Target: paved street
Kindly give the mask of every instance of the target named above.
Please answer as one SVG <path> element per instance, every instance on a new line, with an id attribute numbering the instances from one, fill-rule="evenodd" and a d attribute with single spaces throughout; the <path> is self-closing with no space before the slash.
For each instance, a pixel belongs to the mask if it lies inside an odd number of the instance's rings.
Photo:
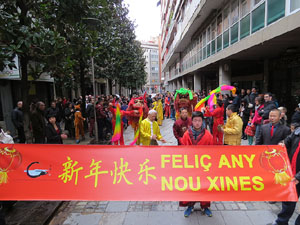
<path id="1" fill-rule="evenodd" d="M 211 208 L 214 217 L 208 217 L 202 214 L 199 204 L 196 204 L 195 211 L 188 219 L 183 216 L 184 208 L 178 206 L 178 202 L 138 202 L 134 201 L 130 202 L 115 202 L 111 201 L 93 202 L 73 202 L 64 202 L 62 206 L 58 211 L 57 214 L 50 223 L 50 225 L 159 225 L 203 225 L 207 224 L 216 225 L 265 225 L 274 221 L 276 214 L 281 210 L 281 203 L 271 204 L 267 202 L 213 202 Z M 162 135 L 169 142 L 165 145 L 175 145 L 177 142 L 173 135 L 172 129 L 173 121 L 169 119 L 164 121 L 161 131 Z M 130 143 L 133 138 L 133 133 L 130 126 L 125 132 L 125 140 L 126 144 Z M 294 224 L 296 215 L 295 214 L 289 224 Z M 243 141 L 243 145 L 247 145 L 247 141 Z M 299 213 L 299 208 L 297 205 L 297 213 Z"/>

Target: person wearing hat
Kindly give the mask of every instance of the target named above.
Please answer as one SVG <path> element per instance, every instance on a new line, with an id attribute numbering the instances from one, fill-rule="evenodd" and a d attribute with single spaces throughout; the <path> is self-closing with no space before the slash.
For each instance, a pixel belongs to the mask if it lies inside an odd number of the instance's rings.
<path id="1" fill-rule="evenodd" d="M 49 115 L 48 116 L 48 123 L 46 127 L 46 132 L 47 144 L 63 144 L 63 139 L 67 139 L 67 135 L 62 133 L 62 131 L 59 125 L 56 120 L 56 114 L 51 114 Z"/>
<path id="2" fill-rule="evenodd" d="M 83 121 L 84 123 L 85 119 L 82 115 L 80 105 L 76 105 L 75 108 L 75 121 L 74 119 L 75 133 L 76 143 L 78 144 L 80 143 L 79 134 L 81 134 L 82 138 L 83 141 L 85 139 L 84 130 Z"/>
<path id="3" fill-rule="evenodd" d="M 160 130 L 158 124 L 155 120 L 157 115 L 157 112 L 154 110 L 150 110 L 148 114 L 148 117 L 141 122 L 140 132 L 140 143 L 145 146 L 154 145 L 158 145 L 157 140 L 162 141 L 163 143 L 167 143 L 166 142 L 163 138 L 160 133 Z"/>

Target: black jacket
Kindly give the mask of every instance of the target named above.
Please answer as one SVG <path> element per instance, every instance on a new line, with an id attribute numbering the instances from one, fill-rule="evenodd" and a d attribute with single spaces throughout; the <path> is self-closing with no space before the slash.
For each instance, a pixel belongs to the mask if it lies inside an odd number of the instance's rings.
<path id="1" fill-rule="evenodd" d="M 300 123 L 300 111 L 296 111 L 292 116 L 291 121 L 291 123 Z"/>
<path id="2" fill-rule="evenodd" d="M 284 141 L 290 161 L 291 163 L 292 161 L 292 159 L 299 145 L 300 137 L 300 127 L 298 127 L 294 132 L 287 137 Z M 296 173 L 295 177 L 299 182 L 300 180 L 300 154 L 298 154 L 296 162 Z M 297 184 L 296 186 L 298 194 L 299 196 L 300 190 L 300 184 Z"/>
<path id="3" fill-rule="evenodd" d="M 95 118 L 94 109 L 94 105 L 90 103 L 89 103 L 87 107 L 86 113 L 88 118 Z"/>
<path id="4" fill-rule="evenodd" d="M 15 127 L 16 128 L 20 128 L 24 127 L 24 121 L 23 123 L 24 119 L 23 113 L 17 106 L 12 112 L 12 121 Z"/>
<path id="5" fill-rule="evenodd" d="M 234 97 L 232 104 L 236 107 L 236 109 L 237 111 L 240 107 L 241 102 L 241 98 L 237 95 L 238 96 Z"/>
<path id="6" fill-rule="evenodd" d="M 60 122 L 61 121 L 61 117 L 60 114 L 59 109 L 58 107 L 54 108 L 51 107 L 47 109 L 45 114 L 45 118 L 48 119 L 49 119 L 50 114 L 51 116 L 55 116 L 57 122 Z"/>
<path id="7" fill-rule="evenodd" d="M 32 125 L 33 135 L 35 138 L 45 138 L 45 131 L 46 123 L 44 115 L 44 112 L 41 111 L 37 109 L 37 110 L 34 111 L 31 116 L 31 121 Z"/>
<path id="8" fill-rule="evenodd" d="M 269 119 L 269 114 L 272 109 L 276 109 L 277 108 L 275 103 L 273 102 L 275 101 L 268 101 L 270 102 L 266 102 L 264 103 L 264 107 L 258 112 L 261 117 L 262 115 L 262 119 L 265 120 Z"/>
<path id="9" fill-rule="evenodd" d="M 62 132 L 60 127 L 58 123 L 56 123 L 56 124 L 58 128 L 59 132 L 58 134 L 54 127 L 51 123 L 48 123 L 46 127 L 46 131 L 47 143 L 50 144 L 63 144 L 63 142 L 61 136 Z"/>
<path id="10" fill-rule="evenodd" d="M 276 145 L 280 142 L 284 140 L 290 133 L 290 129 L 286 126 L 283 125 L 279 123 L 272 137 L 271 136 L 271 124 L 269 123 L 270 124 L 266 124 L 261 127 L 261 131 L 259 136 L 256 141 L 256 145 Z"/>
<path id="11" fill-rule="evenodd" d="M 259 96 L 258 95 L 257 93 L 251 93 L 249 97 L 250 97 L 250 103 L 254 105 L 252 106 L 255 106 L 255 98 Z"/>

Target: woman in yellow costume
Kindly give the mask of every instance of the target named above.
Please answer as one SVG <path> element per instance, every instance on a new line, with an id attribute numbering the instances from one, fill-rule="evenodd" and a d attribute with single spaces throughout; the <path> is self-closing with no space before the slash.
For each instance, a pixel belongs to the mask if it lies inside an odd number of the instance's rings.
<path id="1" fill-rule="evenodd" d="M 163 108 L 162 101 L 160 96 L 156 96 L 155 98 L 155 102 L 153 102 L 153 108 L 156 112 L 157 110 L 157 122 L 159 126 L 162 126 L 163 116 Z"/>

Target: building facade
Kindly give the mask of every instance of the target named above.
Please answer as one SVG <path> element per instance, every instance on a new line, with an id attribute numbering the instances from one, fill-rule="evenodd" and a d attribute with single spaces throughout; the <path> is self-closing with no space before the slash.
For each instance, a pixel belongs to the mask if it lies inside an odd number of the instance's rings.
<path id="1" fill-rule="evenodd" d="M 153 39 L 153 40 L 146 42 L 142 42 L 141 47 L 142 47 L 144 51 L 144 55 L 146 63 L 145 69 L 147 74 L 147 82 L 145 86 L 145 91 L 150 94 L 155 93 L 159 93 L 161 90 L 161 84 L 160 82 L 161 78 L 159 52 L 159 45 L 158 38 Z"/>
<path id="2" fill-rule="evenodd" d="M 300 0 L 294 0 L 174 0 L 164 0 L 161 5 L 162 49 L 162 71 L 166 90 L 173 91 L 181 87 L 189 88 L 196 91 L 213 89 L 222 84 L 229 84 L 244 88 L 258 87 L 261 92 L 268 91 L 275 93 L 278 101 L 285 104 L 291 111 L 300 101 L 300 22 Z"/>
<path id="3" fill-rule="evenodd" d="M 22 100 L 22 89 L 21 76 L 18 58 L 16 56 L 15 61 L 16 68 L 12 69 L 7 68 L 0 72 L 0 125 L 4 130 L 9 130 L 13 136 L 15 133 L 15 129 L 13 125 L 11 117 L 12 111 L 15 108 L 18 101 Z M 35 81 L 29 73 L 28 79 L 29 85 L 29 94 L 28 98 L 29 102 L 34 101 L 44 101 L 47 105 L 50 105 L 50 101 L 54 99 L 55 95 L 54 79 L 50 77 L 50 75 L 44 73 Z"/>

